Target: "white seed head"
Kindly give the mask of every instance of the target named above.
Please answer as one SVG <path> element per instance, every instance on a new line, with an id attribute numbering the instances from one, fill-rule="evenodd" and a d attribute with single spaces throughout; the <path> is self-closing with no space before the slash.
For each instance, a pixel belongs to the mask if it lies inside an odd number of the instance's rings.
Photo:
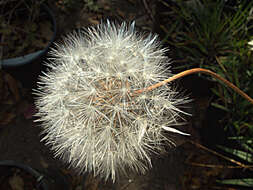
<path id="1" fill-rule="evenodd" d="M 43 141 L 50 145 L 56 156 L 61 158 L 75 168 L 79 173 L 92 172 L 106 179 L 110 178 L 114 181 L 118 173 L 134 170 L 143 173 L 151 166 L 151 153 L 159 153 L 165 141 L 172 142 L 163 135 L 167 131 L 184 134 L 170 127 L 178 123 L 177 119 L 183 113 L 178 106 L 187 102 L 186 98 L 180 98 L 179 94 L 168 84 L 153 90 L 133 95 L 134 91 L 148 87 L 167 78 L 170 74 L 168 68 L 169 61 L 165 55 L 166 49 L 162 49 L 156 35 L 147 35 L 137 32 L 133 23 L 129 25 L 125 23 L 115 24 L 108 21 L 106 23 L 102 23 L 95 27 L 91 27 L 85 30 L 81 30 L 66 37 L 63 44 L 59 44 L 51 52 L 52 57 L 48 63 L 50 69 L 40 77 L 39 88 L 35 91 L 39 98 L 35 101 L 38 108 L 37 115 L 42 124 L 44 134 Z"/>
<path id="2" fill-rule="evenodd" d="M 249 47 L 250 45 L 250 50 L 252 50 L 253 52 L 253 40 L 252 40 L 248 42 Z"/>

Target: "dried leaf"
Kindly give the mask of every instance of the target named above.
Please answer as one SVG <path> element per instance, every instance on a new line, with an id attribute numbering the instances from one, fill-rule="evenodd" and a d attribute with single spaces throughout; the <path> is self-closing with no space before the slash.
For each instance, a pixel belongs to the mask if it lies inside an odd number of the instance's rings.
<path id="1" fill-rule="evenodd" d="M 22 178 L 19 176 L 15 175 L 13 176 L 9 179 L 9 183 L 11 187 L 12 190 L 24 190 L 24 182 Z"/>
<path id="2" fill-rule="evenodd" d="M 100 21 L 96 18 L 89 17 L 88 19 L 89 23 L 91 23 L 93 25 L 98 25 Z"/>
<path id="3" fill-rule="evenodd" d="M 41 164 L 43 168 L 47 169 L 49 166 L 49 164 L 42 158 L 44 157 L 40 157 L 40 164 Z"/>

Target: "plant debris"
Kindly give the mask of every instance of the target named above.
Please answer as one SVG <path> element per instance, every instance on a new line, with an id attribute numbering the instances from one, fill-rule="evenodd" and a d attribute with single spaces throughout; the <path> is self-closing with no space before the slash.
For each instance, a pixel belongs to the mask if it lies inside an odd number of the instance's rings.
<path id="1" fill-rule="evenodd" d="M 17 57 L 21 56 L 41 50 L 47 47 L 47 46 L 50 41 L 53 34 L 52 25 L 45 11 L 41 7 L 40 14 L 34 19 L 30 19 L 31 15 L 30 10 L 23 9 L 26 7 L 21 4 L 18 9 L 12 8 L 13 11 L 9 11 L 10 7 L 8 6 L 2 8 L 1 10 L 2 14 L 0 16 L 0 41 L 3 48 L 3 55 L 2 59 Z M 15 12 L 15 14 L 11 13 Z"/>

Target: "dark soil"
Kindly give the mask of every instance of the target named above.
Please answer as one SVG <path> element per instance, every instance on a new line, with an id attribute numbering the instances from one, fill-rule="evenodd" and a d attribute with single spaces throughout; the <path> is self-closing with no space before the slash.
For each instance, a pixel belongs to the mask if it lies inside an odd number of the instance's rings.
<path id="1" fill-rule="evenodd" d="M 3 55 L 2 53 L 4 59 L 12 58 L 26 55 L 37 51 L 46 48 L 51 39 L 52 34 L 53 36 L 52 24 L 50 18 L 45 10 L 45 7 L 41 6 L 35 18 L 32 18 L 29 9 L 26 9 L 27 6 L 20 2 L 16 7 L 16 2 L 10 2 L 5 5 L 0 9 L 2 13 L 1 20 L 3 22 L 0 26 L 1 35 L 0 35 L 1 43 L 6 44 L 3 48 Z"/>

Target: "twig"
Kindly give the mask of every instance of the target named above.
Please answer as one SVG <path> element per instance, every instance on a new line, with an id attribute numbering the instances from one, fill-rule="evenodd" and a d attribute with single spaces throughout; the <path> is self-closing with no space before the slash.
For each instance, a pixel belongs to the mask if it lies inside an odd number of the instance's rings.
<path id="1" fill-rule="evenodd" d="M 253 168 L 253 166 L 251 165 L 246 165 L 240 162 L 230 158 L 219 153 L 204 146 L 196 142 L 192 141 L 190 141 L 191 143 L 200 148 L 207 151 L 220 157 L 237 165 L 241 167 L 242 168 L 244 168 L 252 170 Z"/>
<path id="2" fill-rule="evenodd" d="M 8 27 L 12 29 L 12 30 L 16 32 L 17 31 L 24 32 L 25 34 L 29 34 L 32 32 L 26 31 L 26 30 L 22 28 L 17 26 L 13 26 L 9 25 Z M 34 36 L 37 37 L 41 38 L 42 35 L 40 34 L 33 33 Z"/>
<path id="3" fill-rule="evenodd" d="M 217 168 L 226 169 L 226 168 L 230 169 L 245 168 L 241 166 L 227 166 L 221 165 L 207 164 L 192 162 L 190 162 L 186 163 L 194 166 L 202 167 L 213 168 Z M 247 165 L 247 168 L 253 168 L 253 165 Z"/>
<path id="4" fill-rule="evenodd" d="M 233 84 L 219 75 L 209 70 L 201 68 L 193 68 L 195 69 L 190 69 L 177 74 L 161 82 L 155 84 L 146 88 L 134 91 L 134 92 L 132 93 L 137 94 L 141 93 L 145 91 L 150 91 L 154 89 L 162 86 L 168 83 L 173 81 L 174 80 L 178 79 L 191 74 L 198 73 L 202 73 L 210 75 L 215 78 L 221 81 L 227 85 L 229 87 L 246 99 L 252 104 L 253 104 L 253 99 L 250 97 L 245 93 Z"/>
<path id="5" fill-rule="evenodd" d="M 21 5 L 23 1 L 19 1 L 14 7 L 11 11 L 9 15 L 7 23 L 9 24 L 12 17 L 12 15 L 17 7 L 19 7 L 19 5 Z"/>
<path id="6" fill-rule="evenodd" d="M 217 62 L 224 72 L 227 74 L 227 70 L 225 68 L 222 64 L 217 56 L 215 56 L 215 58 Z"/>
<path id="7" fill-rule="evenodd" d="M 120 190 L 124 190 L 134 181 L 132 180 L 130 178 L 126 184 L 122 186 Z"/>
<path id="8" fill-rule="evenodd" d="M 147 0 L 142 0 L 142 1 L 144 5 L 145 10 L 147 11 L 148 15 L 153 22 L 155 21 L 155 19 L 152 13 L 152 12 L 149 7 L 146 1 Z"/>

